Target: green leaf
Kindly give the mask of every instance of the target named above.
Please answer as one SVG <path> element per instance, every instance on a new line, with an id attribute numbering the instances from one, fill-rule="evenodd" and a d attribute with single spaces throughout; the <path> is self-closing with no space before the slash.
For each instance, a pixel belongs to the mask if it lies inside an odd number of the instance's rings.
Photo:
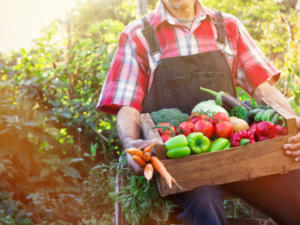
<path id="1" fill-rule="evenodd" d="M 23 123 L 24 126 L 33 127 L 37 127 L 41 124 L 39 122 L 35 121 L 27 121 Z"/>
<path id="2" fill-rule="evenodd" d="M 42 171 L 40 173 L 40 177 L 43 178 L 48 176 L 52 171 L 48 169 L 44 169 L 46 168 L 42 169 Z"/>
<path id="3" fill-rule="evenodd" d="M 15 116 L 3 116 L 3 118 L 5 118 L 7 123 L 18 123 L 19 122 L 19 118 L 16 114 Z"/>
<path id="4" fill-rule="evenodd" d="M 96 148 L 94 148 L 98 145 L 96 143 L 95 146 L 92 142 L 90 147 L 91 153 L 91 155 L 93 159 L 96 157 Z"/>
<path id="5" fill-rule="evenodd" d="M 62 168 L 62 170 L 65 175 L 65 176 L 69 176 L 73 178 L 79 179 L 83 179 L 82 178 L 79 172 L 75 168 L 71 167 L 67 166 L 69 167 L 66 167 Z"/>
<path id="6" fill-rule="evenodd" d="M 84 160 L 83 158 L 74 158 L 70 160 L 68 164 L 69 165 L 73 163 L 85 161 Z"/>

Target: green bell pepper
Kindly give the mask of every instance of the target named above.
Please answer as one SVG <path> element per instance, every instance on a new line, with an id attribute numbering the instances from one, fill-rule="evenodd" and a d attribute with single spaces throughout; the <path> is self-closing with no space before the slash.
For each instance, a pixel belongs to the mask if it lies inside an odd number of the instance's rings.
<path id="1" fill-rule="evenodd" d="M 166 152 L 167 156 L 167 157 L 172 158 L 180 158 L 185 157 L 189 155 L 190 155 L 191 151 L 189 147 L 186 146 L 184 147 L 173 148 L 169 150 Z"/>
<path id="2" fill-rule="evenodd" d="M 169 139 L 169 140 L 165 142 L 165 146 L 167 151 L 168 151 L 174 148 L 185 147 L 189 146 L 188 145 L 186 137 L 182 134 L 178 135 Z"/>
<path id="3" fill-rule="evenodd" d="M 228 139 L 224 138 L 219 138 L 215 140 L 214 140 L 211 145 L 209 149 L 209 152 L 215 152 L 220 150 L 224 150 L 229 148 L 231 147 L 230 145 L 230 141 Z"/>
<path id="4" fill-rule="evenodd" d="M 210 140 L 200 132 L 193 132 L 187 136 L 188 145 L 192 151 L 192 152 L 197 154 L 201 153 L 206 152 L 209 150 L 210 144 Z"/>

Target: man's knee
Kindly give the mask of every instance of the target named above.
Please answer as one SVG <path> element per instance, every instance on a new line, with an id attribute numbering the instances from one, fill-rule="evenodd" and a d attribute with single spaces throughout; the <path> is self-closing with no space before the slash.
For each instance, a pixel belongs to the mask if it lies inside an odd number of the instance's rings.
<path id="1" fill-rule="evenodd" d="M 225 216 L 222 197 L 222 192 L 213 186 L 204 186 L 195 189 L 192 191 L 185 193 L 184 194 L 182 205 L 183 211 L 180 215 L 181 219 L 188 222 L 183 224 L 208 224 L 213 225 L 226 224 L 225 220 Z"/>
<path id="2" fill-rule="evenodd" d="M 193 190 L 169 197 L 169 199 L 173 200 L 176 203 L 183 208 L 184 208 L 188 205 L 193 205 L 198 207 L 196 208 L 207 207 L 208 202 L 209 203 L 214 204 L 223 204 L 222 197 L 222 193 L 217 187 L 213 186 L 203 186 Z"/>
<path id="3" fill-rule="evenodd" d="M 222 192 L 215 186 L 204 186 L 200 187 L 193 190 L 197 193 L 196 194 L 200 196 L 209 198 L 214 197 L 220 197 L 222 196 Z"/>
<path id="4" fill-rule="evenodd" d="M 196 189 L 195 190 L 194 200 L 196 201 L 196 205 L 203 210 L 203 207 L 207 209 L 208 210 L 214 210 L 223 208 L 223 204 L 222 193 L 217 187 L 213 186 L 204 186 Z"/>

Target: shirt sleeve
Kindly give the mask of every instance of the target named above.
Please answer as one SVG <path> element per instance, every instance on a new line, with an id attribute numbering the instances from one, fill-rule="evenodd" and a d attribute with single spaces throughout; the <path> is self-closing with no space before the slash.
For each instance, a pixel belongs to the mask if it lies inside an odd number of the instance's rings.
<path id="1" fill-rule="evenodd" d="M 138 49 L 136 42 L 132 39 L 125 33 L 121 33 L 117 48 L 105 81 L 98 101 L 97 108 L 99 110 L 111 114 L 116 114 L 122 106 L 130 106 L 135 108 L 139 111 L 141 111 L 144 98 L 147 92 L 148 82 L 148 76 L 145 64 L 145 54 L 141 54 L 141 53 Z"/>
<path id="2" fill-rule="evenodd" d="M 259 48 L 242 23 L 237 19 L 238 30 L 237 47 L 237 84 L 243 88 L 249 93 L 252 93 L 255 89 L 259 85 L 267 80 L 268 80 L 272 83 L 274 83 L 279 79 L 280 73 L 270 62 L 264 55 Z"/>

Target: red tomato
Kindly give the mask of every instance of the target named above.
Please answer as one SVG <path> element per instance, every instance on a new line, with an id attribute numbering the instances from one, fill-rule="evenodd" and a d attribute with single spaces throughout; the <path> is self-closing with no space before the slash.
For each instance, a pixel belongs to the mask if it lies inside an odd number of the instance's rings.
<path id="1" fill-rule="evenodd" d="M 162 127 L 157 128 L 158 131 L 161 136 L 165 134 L 171 136 L 172 136 L 174 132 L 174 135 L 176 130 L 174 126 L 168 123 L 161 123 L 157 125 Z"/>
<path id="2" fill-rule="evenodd" d="M 206 137 L 210 138 L 212 136 L 213 132 L 214 128 L 213 130 L 213 124 L 208 121 L 204 120 L 200 120 L 196 122 L 194 126 L 194 132 L 202 132 Z"/>
<path id="3" fill-rule="evenodd" d="M 230 138 L 232 136 L 233 132 L 233 128 L 232 124 L 228 121 L 223 121 L 216 124 L 215 129 L 215 134 L 217 137 Z"/>
<path id="4" fill-rule="evenodd" d="M 185 135 L 186 136 L 193 132 L 194 130 L 194 123 L 193 123 L 190 121 L 185 121 L 181 123 L 180 123 L 177 129 L 179 132 L 180 133 Z"/>
<path id="5" fill-rule="evenodd" d="M 218 112 L 213 116 L 212 121 L 213 125 L 215 125 L 222 121 L 229 121 L 229 119 L 227 115 L 225 113 L 221 112 Z"/>
<path id="6" fill-rule="evenodd" d="M 208 115 L 204 114 L 200 114 L 197 112 L 193 112 L 195 113 L 192 113 L 188 120 L 194 123 L 194 125 L 197 121 L 201 120 L 210 121 L 211 119 Z"/>
<path id="7" fill-rule="evenodd" d="M 161 137 L 161 138 L 164 143 L 171 138 L 171 135 L 165 134 L 164 133 Z"/>

